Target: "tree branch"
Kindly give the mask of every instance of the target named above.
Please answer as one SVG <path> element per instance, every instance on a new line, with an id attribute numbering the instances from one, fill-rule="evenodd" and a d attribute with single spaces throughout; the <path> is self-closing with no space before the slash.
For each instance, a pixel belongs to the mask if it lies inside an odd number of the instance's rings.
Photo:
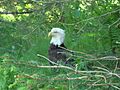
<path id="1" fill-rule="evenodd" d="M 31 75 L 26 74 L 22 75 L 17 75 L 14 77 L 19 78 L 26 78 L 36 80 L 79 80 L 87 78 L 85 79 L 89 78 L 87 76 L 83 76 L 74 78 L 48 78 L 50 79 L 46 78 L 48 79 L 43 78 L 45 79 L 41 78 L 36 78 Z M 88 83 L 82 84 L 81 82 L 81 85 L 94 86 L 106 86 L 119 85 L 119 83 L 102 83 L 98 84 L 96 83 L 94 84 Z"/>
<path id="2" fill-rule="evenodd" d="M 32 13 L 37 10 L 29 10 L 30 11 L 17 12 L 19 11 L 13 12 L 0 12 L 0 14 L 27 14 Z"/>
<path id="3" fill-rule="evenodd" d="M 20 65 L 24 66 L 22 65 L 31 67 L 36 68 L 49 68 L 47 69 L 53 68 L 57 68 L 66 69 L 72 71 L 74 71 L 76 73 L 81 73 L 79 74 L 84 73 L 88 74 L 91 73 L 97 73 L 106 74 L 111 76 L 111 75 L 115 76 L 120 79 L 120 78 L 119 74 L 110 72 L 111 71 L 101 71 L 103 70 L 99 71 L 101 70 L 97 71 L 99 70 L 90 71 L 86 71 L 76 70 L 73 68 L 66 66 L 61 65 L 57 66 L 46 66 L 34 65 L 27 63 L 23 63 L 19 62 L 9 61 L 13 64 Z"/>

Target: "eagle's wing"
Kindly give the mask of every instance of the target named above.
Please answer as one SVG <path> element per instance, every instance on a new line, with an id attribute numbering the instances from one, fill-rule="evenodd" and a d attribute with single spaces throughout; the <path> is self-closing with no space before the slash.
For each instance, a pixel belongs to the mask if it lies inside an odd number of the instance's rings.
<path id="1" fill-rule="evenodd" d="M 74 66 L 75 62 L 74 58 L 73 60 L 74 53 L 71 51 L 70 51 L 63 47 L 59 47 L 61 48 L 57 51 L 60 51 L 56 53 L 60 54 L 57 56 L 61 56 L 65 58 L 60 58 L 63 59 L 63 60 L 65 64 L 66 65 L 70 65 Z"/>
<path id="2" fill-rule="evenodd" d="M 59 47 L 54 45 L 50 45 L 52 46 L 49 48 L 48 54 L 48 58 L 52 61 L 56 63 L 58 63 L 62 61 L 64 64 L 68 64 L 74 61 L 74 59 L 71 59 L 72 55 L 73 54 L 69 51 L 65 49 L 67 48 L 63 45 Z M 49 64 L 54 65 L 52 63 Z"/>

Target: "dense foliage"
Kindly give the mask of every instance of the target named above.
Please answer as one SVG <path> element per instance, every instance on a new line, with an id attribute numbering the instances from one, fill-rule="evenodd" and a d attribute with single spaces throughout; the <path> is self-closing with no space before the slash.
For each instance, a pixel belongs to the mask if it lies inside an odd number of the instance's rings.
<path id="1" fill-rule="evenodd" d="M 120 54 L 120 0 L 2 0 L 0 3 L 0 90 L 120 90 L 120 58 L 119 60 Z M 47 57 L 47 51 L 49 46 L 50 38 L 47 37 L 48 32 L 54 27 L 60 27 L 66 31 L 66 36 L 65 43 L 67 48 L 75 52 L 75 56 L 71 56 L 76 60 L 76 70 L 70 70 L 66 68 L 61 68 L 57 70 L 58 71 L 49 68 L 41 67 L 39 66 L 49 66 L 49 62 L 44 58 Z"/>

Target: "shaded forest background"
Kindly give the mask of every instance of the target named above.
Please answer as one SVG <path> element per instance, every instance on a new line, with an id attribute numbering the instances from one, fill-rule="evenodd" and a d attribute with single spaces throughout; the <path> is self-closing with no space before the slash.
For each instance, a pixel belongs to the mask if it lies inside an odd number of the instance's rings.
<path id="1" fill-rule="evenodd" d="M 120 63 L 119 59 L 120 55 L 120 0 L 1 0 L 0 3 L 0 90 L 120 90 Z M 67 48 L 77 53 L 74 57 L 76 61 L 76 67 L 78 71 L 79 72 L 68 70 L 65 68 L 61 68 L 59 72 L 54 72 L 49 68 L 44 68 L 46 67 L 41 68 L 40 66 L 49 66 L 48 61 L 44 57 L 47 57 L 48 53 L 48 49 L 50 40 L 47 35 L 48 33 L 53 27 L 59 27 L 65 30 L 66 34 L 65 43 Z M 38 57 L 40 54 L 42 57 Z"/>

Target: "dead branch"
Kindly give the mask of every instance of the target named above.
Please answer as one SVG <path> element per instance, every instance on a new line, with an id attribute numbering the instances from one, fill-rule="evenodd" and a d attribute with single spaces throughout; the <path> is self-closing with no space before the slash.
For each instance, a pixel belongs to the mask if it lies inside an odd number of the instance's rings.
<path id="1" fill-rule="evenodd" d="M 84 73 L 88 74 L 91 73 L 97 73 L 106 74 L 111 76 L 111 75 L 115 76 L 120 79 L 120 78 L 119 74 L 115 73 L 108 71 L 110 72 L 102 71 L 83 71 L 77 70 L 76 72 L 76 69 L 66 66 L 61 65 L 59 66 L 46 66 L 34 65 L 25 63 L 17 62 L 10 62 L 13 64 L 20 65 L 24 66 L 22 65 L 27 66 L 35 68 L 46 68 L 51 69 L 49 68 L 54 68 L 59 69 L 57 68 L 62 69 L 67 69 L 71 71 L 74 71 L 76 73 L 81 73 L 79 74 Z"/>
<path id="2" fill-rule="evenodd" d="M 120 88 L 112 84 L 113 85 L 109 85 L 118 90 L 120 90 Z"/>
<path id="3" fill-rule="evenodd" d="M 44 78 L 45 79 L 41 78 L 36 78 L 31 75 L 25 74 L 23 75 L 16 75 L 15 78 L 26 78 L 36 80 L 78 80 L 85 79 L 86 78 L 87 80 L 88 76 L 85 76 L 73 78 L 50 78 L 52 79 Z M 83 84 L 81 82 L 81 85 L 94 86 L 108 86 L 115 85 L 119 85 L 119 83 L 103 83 L 99 84 L 95 83 L 93 84 L 89 83 Z"/>
<path id="4" fill-rule="evenodd" d="M 83 57 L 83 56 L 71 55 L 79 58 L 83 58 L 87 60 L 93 60 L 91 61 L 101 60 L 109 60 L 107 61 L 113 60 L 111 61 L 116 60 L 118 60 L 116 61 L 120 60 L 120 58 L 118 58 L 115 56 L 108 56 L 100 57 L 98 58 L 90 54 L 84 53 L 85 52 L 76 51 L 64 48 L 65 47 L 59 47 L 69 52 L 74 53 L 81 54 L 86 56 L 90 58 Z"/>
<path id="5" fill-rule="evenodd" d="M 55 65 L 60 65 L 52 61 L 46 57 L 42 55 L 38 54 L 37 55 L 37 56 L 43 58 L 51 63 Z"/>

